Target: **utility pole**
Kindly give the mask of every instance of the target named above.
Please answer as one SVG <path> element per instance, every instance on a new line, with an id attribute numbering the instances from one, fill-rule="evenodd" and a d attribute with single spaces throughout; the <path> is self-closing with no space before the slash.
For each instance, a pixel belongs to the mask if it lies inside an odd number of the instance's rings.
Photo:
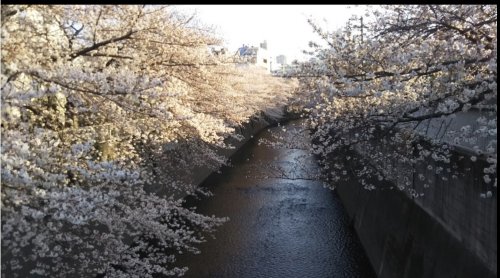
<path id="1" fill-rule="evenodd" d="M 363 16 L 361 16 L 360 21 L 361 25 L 360 23 L 361 39 L 361 43 L 363 43 L 363 26 L 364 28 L 363 21 Z"/>
<path id="2" fill-rule="evenodd" d="M 360 44 L 362 44 L 364 39 L 364 28 L 368 26 L 364 25 L 363 20 L 363 16 L 361 16 L 360 19 L 360 25 L 354 25 L 350 27 L 355 28 L 359 28 L 360 30 L 360 36 L 361 40 Z"/>
<path id="3" fill-rule="evenodd" d="M 352 26 L 352 28 L 359 28 L 360 30 L 360 47 L 363 43 L 364 39 L 364 28 L 366 27 L 363 22 L 363 16 L 361 16 L 360 19 L 360 24 L 359 26 L 355 25 Z M 361 61 L 362 65 L 362 69 L 364 72 L 364 59 Z M 362 82 L 361 85 L 361 89 L 363 89 L 363 84 Z M 364 83 L 365 78 L 364 74 L 363 77 L 363 81 Z"/>
<path id="4" fill-rule="evenodd" d="M 361 35 L 361 46 L 363 43 L 363 35 L 364 27 L 365 27 L 363 23 L 363 17 L 362 15 L 360 21 L 361 25 L 360 23 Z M 364 61 L 365 61 L 363 58 L 362 62 L 362 66 L 363 70 L 365 70 L 364 65 L 365 64 Z M 363 83 L 365 80 L 365 75 L 363 75 Z M 362 85 L 363 87 L 363 84 Z"/>

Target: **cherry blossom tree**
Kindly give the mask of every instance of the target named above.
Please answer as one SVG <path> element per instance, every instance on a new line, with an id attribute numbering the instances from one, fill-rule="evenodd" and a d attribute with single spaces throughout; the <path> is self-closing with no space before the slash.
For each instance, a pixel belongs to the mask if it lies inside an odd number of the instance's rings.
<path id="1" fill-rule="evenodd" d="M 496 187 L 497 150 L 496 145 L 497 119 L 497 7 L 493 5 L 443 5 L 370 7 L 363 17 L 353 17 L 345 28 L 332 32 L 326 31 L 311 19 L 313 30 L 322 38 L 322 43 L 311 43 L 313 59 L 300 65 L 300 71 L 294 75 L 300 78 L 302 96 L 297 100 L 309 114 L 309 122 L 314 134 L 314 152 L 322 157 L 324 161 L 343 154 L 342 160 L 324 166 L 334 186 L 348 176 L 349 161 L 360 160 L 365 167 L 355 170 L 366 189 L 373 189 L 377 180 L 392 180 L 401 190 L 411 190 L 411 178 L 416 172 L 416 166 L 431 159 L 444 165 L 431 170 L 438 174 L 445 169 L 454 173 L 456 168 L 450 160 L 452 151 L 458 149 L 468 150 L 472 161 L 479 159 L 486 161 L 483 180 L 491 186 Z M 399 165 L 407 165 L 405 173 L 397 173 L 402 169 Z M 351 154 L 355 150 L 362 155 L 358 156 Z M 420 173 L 419 178 L 425 180 L 425 176 Z"/>
<path id="2" fill-rule="evenodd" d="M 203 27 L 193 23 L 193 17 L 176 13 L 164 6 L 73 6 L 1 5 L 1 90 L 2 120 L 1 124 L 2 276 L 17 277 L 42 276 L 59 277 L 104 275 L 108 277 L 151 277 L 155 274 L 182 275 L 188 268 L 172 267 L 176 254 L 184 252 L 198 252 L 196 245 L 204 240 L 205 235 L 228 219 L 203 215 L 183 206 L 182 196 L 205 193 L 175 174 L 180 169 L 191 169 L 198 165 L 216 168 L 225 162 L 225 158 L 217 153 L 218 148 L 230 148 L 225 139 L 238 136 L 234 129 L 260 111 L 282 105 L 292 94 L 294 82 L 283 82 L 257 71 L 244 71 L 234 68 L 230 57 L 212 55 L 209 47 L 222 43 Z"/>

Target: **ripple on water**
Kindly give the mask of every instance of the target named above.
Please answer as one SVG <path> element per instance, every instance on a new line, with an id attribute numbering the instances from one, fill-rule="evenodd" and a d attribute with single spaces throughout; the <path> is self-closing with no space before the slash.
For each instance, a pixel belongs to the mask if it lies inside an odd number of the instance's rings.
<path id="1" fill-rule="evenodd" d="M 322 187 L 320 182 L 300 178 L 310 171 L 317 171 L 318 167 L 313 159 L 307 158 L 303 150 L 272 149 L 256 143 L 261 138 L 272 140 L 271 132 L 282 132 L 280 128 L 271 128 L 260 133 L 236 154 L 239 158 L 233 159 L 233 167 L 227 167 L 219 174 L 213 175 L 205 182 L 215 195 L 198 201 L 194 204 L 200 212 L 209 215 L 228 216 L 231 220 L 217 230 L 215 237 L 200 245 L 201 255 L 186 254 L 180 257 L 178 264 L 190 267 L 185 277 L 263 277 L 267 278 L 288 277 L 376 277 L 353 230 L 349 225 L 349 220 L 337 195 L 333 192 Z M 285 173 L 286 177 L 269 175 L 269 169 L 273 169 L 273 163 L 278 163 L 278 173 Z M 293 122 L 287 126 L 287 131 L 299 128 L 300 122 Z M 297 140 L 298 136 L 282 136 L 288 140 Z M 286 178 L 295 173 L 292 179 Z"/>

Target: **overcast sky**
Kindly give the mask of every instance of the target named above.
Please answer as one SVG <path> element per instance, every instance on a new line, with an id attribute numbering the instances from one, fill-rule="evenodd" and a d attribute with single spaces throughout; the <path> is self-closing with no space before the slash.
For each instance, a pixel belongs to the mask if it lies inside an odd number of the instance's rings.
<path id="1" fill-rule="evenodd" d="M 353 13 L 361 14 L 363 10 L 361 6 L 329 5 L 182 5 L 174 7 L 181 11 L 191 13 L 196 11 L 199 20 L 205 24 L 215 26 L 219 36 L 223 38 L 229 50 L 234 51 L 243 44 L 258 46 L 263 40 L 267 40 L 270 55 L 274 57 L 281 54 L 287 55 L 288 63 L 294 59 L 304 60 L 302 50 L 308 49 L 308 42 L 312 40 L 319 41 L 319 37 L 313 33 L 312 29 L 307 22 L 307 18 L 311 17 L 316 19 L 331 30 L 341 27 Z"/>

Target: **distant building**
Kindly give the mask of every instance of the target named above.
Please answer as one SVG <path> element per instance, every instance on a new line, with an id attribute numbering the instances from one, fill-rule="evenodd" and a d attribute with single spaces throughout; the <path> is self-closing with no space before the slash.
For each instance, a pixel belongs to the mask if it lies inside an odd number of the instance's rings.
<path id="1" fill-rule="evenodd" d="M 269 58 L 267 47 L 267 41 L 265 41 L 258 47 L 252 46 L 248 46 L 244 45 L 238 49 L 236 53 L 241 59 L 242 65 L 252 65 L 263 68 L 268 72 L 270 72 L 270 68 L 271 62 Z"/>
<path id="2" fill-rule="evenodd" d="M 260 44 L 260 48 L 267 50 L 267 41 L 265 40 L 261 43 Z"/>
<path id="3" fill-rule="evenodd" d="M 276 57 L 276 63 L 282 65 L 283 65 L 287 64 L 287 60 L 285 55 L 280 55 Z"/>

